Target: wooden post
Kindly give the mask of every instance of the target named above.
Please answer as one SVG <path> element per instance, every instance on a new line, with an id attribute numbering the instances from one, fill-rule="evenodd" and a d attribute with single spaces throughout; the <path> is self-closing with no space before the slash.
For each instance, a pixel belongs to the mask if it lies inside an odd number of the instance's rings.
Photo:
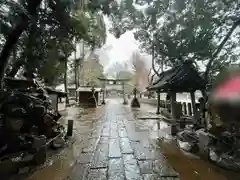
<path id="1" fill-rule="evenodd" d="M 125 96 L 125 85 L 123 81 L 122 85 L 123 91 L 123 104 L 126 105 L 127 105 L 127 102 Z"/>
<path id="2" fill-rule="evenodd" d="M 172 92 L 171 95 L 171 113 L 174 120 L 176 120 L 176 108 L 175 110 L 176 106 L 176 93 Z"/>
<path id="3" fill-rule="evenodd" d="M 73 125 L 74 121 L 72 120 L 68 120 L 67 133 L 67 137 L 68 137 L 72 136 L 73 132 Z"/>
<path id="4" fill-rule="evenodd" d="M 183 111 L 184 115 L 187 115 L 187 107 L 186 102 L 183 102 Z"/>
<path id="5" fill-rule="evenodd" d="M 57 113 L 59 109 L 58 108 L 59 100 L 59 96 L 57 94 L 57 100 L 56 109 Z"/>
<path id="6" fill-rule="evenodd" d="M 105 93 L 106 89 L 105 91 L 106 84 L 105 86 L 105 81 L 103 82 L 104 84 L 103 85 L 102 94 L 103 92 L 102 97 L 103 97 L 102 102 L 103 106 L 105 103 Z"/>
<path id="7" fill-rule="evenodd" d="M 104 88 L 102 92 L 103 94 L 102 95 L 103 99 L 102 100 L 102 104 L 105 104 L 105 90 Z"/>
<path id="8" fill-rule="evenodd" d="M 191 116 L 192 116 L 192 107 L 191 103 L 189 103 L 187 104 L 188 108 L 188 115 Z"/>
<path id="9" fill-rule="evenodd" d="M 157 110 L 156 114 L 160 114 L 160 91 L 157 91 Z"/>
<path id="10" fill-rule="evenodd" d="M 197 121 L 198 120 L 197 117 L 197 110 L 195 98 L 195 93 L 194 92 L 196 91 L 194 91 L 190 93 L 191 97 L 191 99 L 193 111 L 194 120 Z"/>
<path id="11" fill-rule="evenodd" d="M 176 107 L 176 112 L 177 118 L 178 118 L 181 119 L 179 118 L 183 115 L 182 108 L 182 104 L 179 102 L 177 102 L 176 105 L 177 109 Z"/>

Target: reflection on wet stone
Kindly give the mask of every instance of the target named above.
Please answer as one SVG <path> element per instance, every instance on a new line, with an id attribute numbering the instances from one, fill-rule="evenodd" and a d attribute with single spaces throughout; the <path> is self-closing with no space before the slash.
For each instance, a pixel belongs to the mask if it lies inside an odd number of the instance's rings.
<path id="1" fill-rule="evenodd" d="M 88 145 L 85 145 L 88 147 L 84 147 L 82 151 L 84 153 L 92 152 L 96 150 L 97 142 L 98 144 L 98 139 L 94 138 L 90 139 L 90 141 L 88 143 Z"/>
<path id="2" fill-rule="evenodd" d="M 76 120 L 76 128 L 74 129 L 77 143 L 73 149 L 74 153 L 74 158 L 77 158 L 72 162 L 76 162 L 71 168 L 69 178 L 63 180 L 143 180 L 169 180 L 174 178 L 166 177 L 168 174 L 173 176 L 177 174 L 166 164 L 164 157 L 160 152 L 156 152 L 150 141 L 152 137 L 149 132 L 153 131 L 151 128 L 154 123 L 152 121 L 135 119 L 131 109 L 129 107 L 120 105 L 118 101 L 111 100 L 110 103 L 96 110 L 83 115 L 80 120 Z M 139 111 L 134 114 L 138 116 Z M 160 178 L 160 175 L 165 176 Z"/>
<path id="3" fill-rule="evenodd" d="M 111 123 L 111 127 L 110 134 L 111 138 L 118 138 L 118 132 L 117 125 L 118 124 L 114 123 L 112 125 Z"/>
<path id="4" fill-rule="evenodd" d="M 124 128 L 125 126 L 122 120 L 120 120 L 116 123 L 118 124 L 118 128 Z"/>
<path id="5" fill-rule="evenodd" d="M 168 165 L 166 161 L 160 160 L 155 160 L 154 163 L 154 171 L 158 176 L 163 178 L 164 177 L 176 178 L 174 179 L 176 180 L 177 176 L 178 178 L 178 173 L 175 173 L 177 172 L 173 170 L 173 168 Z"/>
<path id="6" fill-rule="evenodd" d="M 119 139 L 111 138 L 109 142 L 109 157 L 112 158 L 117 158 L 121 157 L 120 144 Z"/>
<path id="7" fill-rule="evenodd" d="M 92 169 L 89 171 L 88 178 L 86 179 L 91 180 L 107 180 L 107 169 L 105 168 L 101 169 Z"/>
<path id="8" fill-rule="evenodd" d="M 142 147 L 149 148 L 151 147 L 151 144 L 148 139 L 144 139 L 139 142 L 144 146 Z M 149 137 L 149 135 L 145 136 L 148 137 Z"/>
<path id="9" fill-rule="evenodd" d="M 69 177 L 68 175 L 68 179 L 73 180 L 85 180 L 89 170 L 89 165 L 87 164 L 81 164 L 77 163 L 73 166 L 75 167 L 71 170 L 71 173 Z"/>
<path id="10" fill-rule="evenodd" d="M 148 174 L 152 173 L 153 169 L 153 161 L 151 160 L 146 160 L 144 161 L 138 161 L 140 169 L 141 174 Z"/>
<path id="11" fill-rule="evenodd" d="M 109 142 L 109 138 L 107 137 L 100 137 L 99 145 L 100 144 L 108 144 Z"/>
<path id="12" fill-rule="evenodd" d="M 91 168 L 106 168 L 108 164 L 108 144 L 98 144 L 96 151 L 95 151 L 92 163 Z"/>
<path id="13" fill-rule="evenodd" d="M 101 135 L 105 137 L 108 137 L 110 135 L 110 131 L 109 127 L 104 127 L 102 131 L 102 134 Z"/>
<path id="14" fill-rule="evenodd" d="M 140 173 L 139 167 L 138 166 L 137 161 L 138 160 L 134 159 L 134 156 L 129 154 L 130 155 L 125 155 L 123 156 L 124 158 L 125 171 L 125 175 L 127 180 L 140 180 L 142 179 Z"/>
<path id="15" fill-rule="evenodd" d="M 143 160 L 152 159 L 151 149 L 146 148 L 141 145 L 140 142 L 132 142 L 131 144 L 134 150 L 135 155 L 138 160 Z"/>
<path id="16" fill-rule="evenodd" d="M 120 158 L 116 158 L 118 159 L 110 159 L 109 162 L 108 177 L 109 180 L 124 180 L 124 171 L 123 160 Z"/>
<path id="17" fill-rule="evenodd" d="M 155 180 L 154 177 L 154 175 L 152 174 L 143 174 L 142 178 L 143 176 L 143 180 Z M 157 180 L 157 179 L 156 178 L 156 180 Z"/>
<path id="18" fill-rule="evenodd" d="M 118 133 L 119 133 L 119 137 L 123 138 L 126 137 L 127 137 L 127 133 L 125 128 L 119 128 Z"/>
<path id="19" fill-rule="evenodd" d="M 130 142 L 128 138 L 120 138 L 120 142 L 121 150 L 123 154 L 132 154 L 133 152 L 132 148 L 131 147 Z"/>
<path id="20" fill-rule="evenodd" d="M 77 159 L 77 163 L 82 164 L 86 164 L 90 163 L 93 157 L 93 153 L 81 153 L 79 156 L 78 161 Z"/>

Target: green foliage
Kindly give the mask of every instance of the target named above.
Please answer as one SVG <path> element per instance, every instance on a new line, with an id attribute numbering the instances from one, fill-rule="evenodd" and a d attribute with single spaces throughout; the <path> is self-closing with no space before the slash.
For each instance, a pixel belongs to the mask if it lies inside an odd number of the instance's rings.
<path id="1" fill-rule="evenodd" d="M 115 6 L 114 12 L 111 18 L 113 22 L 112 32 L 118 37 L 128 30 L 134 30 L 135 37 L 140 43 L 140 48 L 145 52 L 149 54 L 153 54 L 153 46 L 154 48 L 154 57 L 157 63 L 163 63 L 169 66 L 173 66 L 186 60 L 190 59 L 196 63 L 200 61 L 206 64 L 211 61 L 221 41 L 227 34 L 229 30 L 235 22 L 240 20 L 239 18 L 240 12 L 237 1 L 231 0 L 227 1 L 211 0 L 156 0 L 152 1 L 148 0 L 140 0 L 130 3 L 130 1 L 124 0 Z M 221 50 L 221 53 L 216 56 L 210 70 L 209 74 L 215 73 L 228 64 L 234 62 L 239 54 L 236 50 L 238 45 L 239 33 L 235 32 L 228 40 Z M 141 9 L 136 5 L 141 5 Z"/>
<path id="2" fill-rule="evenodd" d="M 126 82 L 124 87 L 125 89 L 125 93 L 132 93 L 136 83 L 135 80 L 135 74 L 132 73 L 128 71 L 120 71 L 117 76 L 117 78 L 122 79 L 129 79 L 127 78 L 131 79 L 127 82 Z"/>
<path id="3" fill-rule="evenodd" d="M 95 6 L 95 10 L 92 8 L 87 8 L 94 2 L 90 2 L 87 4 L 76 3 L 73 1 L 65 1 L 49 0 L 42 3 L 38 10 L 38 15 L 35 17 L 30 17 L 30 23 L 27 30 L 20 37 L 15 49 L 15 53 L 12 54 L 9 68 L 7 74 L 14 76 L 19 68 L 23 66 L 26 71 L 38 73 L 40 77 L 47 78 L 49 82 L 53 82 L 62 72 L 63 74 L 62 67 L 63 62 L 68 60 L 68 58 L 75 49 L 74 40 L 78 41 L 83 40 L 93 49 L 100 46 L 105 42 L 106 36 L 106 31 L 105 24 L 103 20 L 103 15 L 97 11 L 101 10 L 100 5 Z M 27 3 L 29 1 L 23 0 L 14 0 L 8 1 L 4 0 L 0 0 L 0 34 L 3 39 L 0 43 L 0 47 L 5 44 L 5 38 L 18 22 L 18 19 L 20 15 L 24 14 L 28 16 Z M 58 73 L 48 73 L 49 69 Z"/>
<path id="4" fill-rule="evenodd" d="M 82 67 L 80 71 L 80 84 L 83 85 L 90 86 L 101 87 L 102 85 L 100 81 L 99 82 L 98 77 L 104 77 L 103 71 L 103 67 L 100 63 L 98 57 L 98 56 L 93 53 L 91 53 L 87 60 L 83 62 Z"/>

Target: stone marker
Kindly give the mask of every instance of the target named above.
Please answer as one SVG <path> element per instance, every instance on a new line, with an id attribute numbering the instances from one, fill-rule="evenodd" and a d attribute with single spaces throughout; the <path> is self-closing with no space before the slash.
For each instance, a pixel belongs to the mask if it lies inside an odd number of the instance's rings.
<path id="1" fill-rule="evenodd" d="M 73 132 L 73 120 L 68 120 L 67 133 L 68 138 L 70 136 L 72 136 Z"/>

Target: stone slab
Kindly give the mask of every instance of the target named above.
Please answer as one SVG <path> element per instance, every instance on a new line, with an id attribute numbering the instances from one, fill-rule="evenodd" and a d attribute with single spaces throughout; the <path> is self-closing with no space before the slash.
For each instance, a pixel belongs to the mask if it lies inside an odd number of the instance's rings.
<path id="1" fill-rule="evenodd" d="M 122 153 L 121 155 L 120 145 L 119 138 L 111 138 L 109 141 L 109 158 L 117 158 L 121 157 Z"/>

